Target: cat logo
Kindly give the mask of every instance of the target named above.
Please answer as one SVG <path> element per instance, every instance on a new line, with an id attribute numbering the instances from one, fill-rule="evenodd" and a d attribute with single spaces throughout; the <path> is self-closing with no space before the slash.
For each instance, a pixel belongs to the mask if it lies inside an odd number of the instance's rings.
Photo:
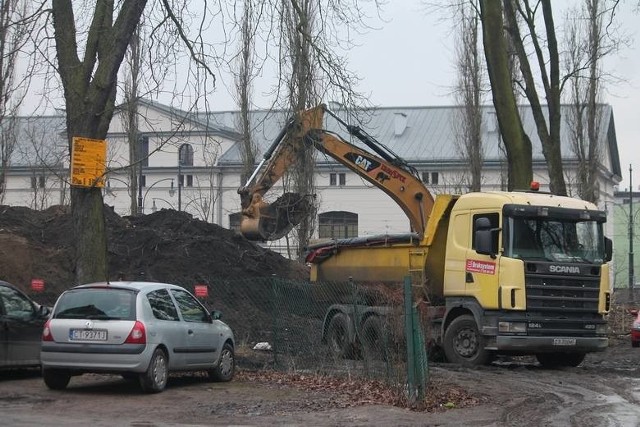
<path id="1" fill-rule="evenodd" d="M 379 167 L 380 163 L 375 160 L 364 155 L 352 152 L 348 152 L 343 156 L 348 160 L 357 166 L 361 169 L 368 173 L 369 172 Z"/>

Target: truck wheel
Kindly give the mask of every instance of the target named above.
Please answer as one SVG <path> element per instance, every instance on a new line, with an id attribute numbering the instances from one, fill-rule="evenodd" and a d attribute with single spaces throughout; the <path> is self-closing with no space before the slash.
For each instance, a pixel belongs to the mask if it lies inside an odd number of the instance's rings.
<path id="1" fill-rule="evenodd" d="M 585 353 L 536 353 L 536 358 L 540 364 L 545 368 L 570 367 L 576 367 L 581 364 L 585 357 Z"/>
<path id="2" fill-rule="evenodd" d="M 454 363 L 469 367 L 487 364 L 490 362 L 492 353 L 484 349 L 484 341 L 478 330 L 474 317 L 471 315 L 462 315 L 453 320 L 446 330 L 444 338 L 444 349 L 447 360 L 451 363 Z"/>
<path id="3" fill-rule="evenodd" d="M 387 336 L 387 331 L 380 316 L 372 315 L 365 320 L 362 326 L 361 333 L 361 337 L 364 355 L 370 359 L 375 360 L 387 360 L 387 347 L 388 343 Z"/>
<path id="4" fill-rule="evenodd" d="M 70 381 L 71 375 L 67 372 L 62 370 L 54 369 L 48 369 L 44 368 L 42 371 L 43 380 L 48 388 L 54 390 L 61 390 L 65 389 Z"/>
<path id="5" fill-rule="evenodd" d="M 343 313 L 336 313 L 331 319 L 327 328 L 326 341 L 332 354 L 336 357 L 345 358 L 352 358 L 354 353 L 352 344 L 350 340 L 349 327 L 349 317 Z"/>

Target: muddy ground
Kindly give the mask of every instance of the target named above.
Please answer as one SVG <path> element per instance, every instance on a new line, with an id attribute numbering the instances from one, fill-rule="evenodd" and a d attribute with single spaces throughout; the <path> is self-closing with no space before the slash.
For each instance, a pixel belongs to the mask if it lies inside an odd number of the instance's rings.
<path id="1" fill-rule="evenodd" d="M 489 367 L 466 369 L 444 364 L 430 364 L 430 388 L 420 410 L 409 409 L 403 392 L 370 381 L 316 376 L 302 372 L 291 374 L 254 370 L 250 361 L 261 356 L 250 351 L 241 356 L 238 376 L 230 383 L 210 383 L 201 375 L 173 376 L 166 391 L 156 395 L 143 395 L 137 386 L 114 376 L 89 375 L 73 378 L 68 389 L 60 392 L 47 390 L 37 372 L 0 372 L 0 425 L 125 425 L 129 426 L 194 425 L 432 425 L 631 426 L 640 425 L 640 350 L 630 347 L 628 332 L 631 319 L 625 312 L 629 305 L 623 300 L 611 314 L 611 345 L 605 352 L 588 355 L 581 367 L 545 371 L 531 358 L 501 359 Z M 107 207 L 107 227 L 109 235 L 110 277 L 169 281 L 185 285 L 217 279 L 276 277 L 302 280 L 307 274 L 306 268 L 249 242 L 230 230 L 193 220 L 185 213 L 165 210 L 140 217 L 118 217 Z M 0 278 L 27 289 L 32 278 L 45 279 L 46 292 L 31 295 L 42 303 L 52 303 L 61 291 L 73 285 L 72 256 L 73 236 L 70 215 L 64 208 L 56 207 L 40 212 L 0 205 Z M 250 307 L 233 310 L 234 300 L 230 294 L 225 319 L 229 324 L 240 323 Z"/>
<path id="2" fill-rule="evenodd" d="M 210 383 L 201 375 L 173 376 L 165 392 L 154 395 L 145 395 L 134 385 L 115 376 L 88 375 L 73 378 L 66 391 L 51 391 L 46 388 L 36 373 L 0 373 L 0 424 L 16 426 L 48 425 L 57 426 L 113 426 L 220 425 L 389 426 L 414 425 L 445 426 L 570 426 L 583 427 L 640 425 L 640 351 L 631 348 L 627 341 L 616 341 L 605 353 L 589 355 L 581 367 L 558 370 L 544 370 L 531 359 L 523 358 L 513 361 L 499 361 L 488 367 L 469 369 L 436 363 L 430 367 L 431 393 L 440 393 L 445 389 L 464 392 L 465 398 L 456 403 L 457 394 L 451 395 L 452 401 L 443 400 L 428 411 L 416 411 L 386 403 L 376 403 L 378 390 L 368 382 L 358 382 L 332 387 L 328 377 L 319 381 L 282 374 L 258 374 L 242 371 L 232 383 Z M 361 396 L 368 396 L 370 401 L 351 398 L 354 386 Z"/>

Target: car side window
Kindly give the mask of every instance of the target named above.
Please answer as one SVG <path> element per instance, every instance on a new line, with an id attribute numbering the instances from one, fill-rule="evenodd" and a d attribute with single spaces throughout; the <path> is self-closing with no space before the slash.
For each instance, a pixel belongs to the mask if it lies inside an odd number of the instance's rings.
<path id="1" fill-rule="evenodd" d="M 154 317 L 161 320 L 175 321 L 179 321 L 178 313 L 172 300 L 168 292 L 164 289 L 154 291 L 147 293 L 147 299 L 151 307 Z"/>
<path id="2" fill-rule="evenodd" d="M 28 299 L 13 289 L 4 287 L 0 287 L 0 295 L 3 301 L 6 316 L 19 319 L 29 319 L 33 317 L 35 313 L 34 307 Z"/>
<path id="3" fill-rule="evenodd" d="M 185 291 L 175 289 L 171 289 L 172 294 L 176 300 L 179 309 L 184 320 L 188 322 L 197 322 L 210 323 L 210 317 L 206 310 L 202 306 L 192 295 Z"/>

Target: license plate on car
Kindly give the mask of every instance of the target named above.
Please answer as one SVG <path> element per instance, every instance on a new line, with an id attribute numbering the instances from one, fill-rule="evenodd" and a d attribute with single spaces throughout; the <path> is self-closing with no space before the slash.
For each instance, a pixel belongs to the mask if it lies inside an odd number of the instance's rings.
<path id="1" fill-rule="evenodd" d="M 75 341 L 107 341 L 107 330 L 101 329 L 70 329 L 69 334 L 70 340 Z"/>
<path id="2" fill-rule="evenodd" d="M 554 346 L 575 346 L 576 344 L 576 339 L 574 338 L 554 338 L 553 343 Z"/>

